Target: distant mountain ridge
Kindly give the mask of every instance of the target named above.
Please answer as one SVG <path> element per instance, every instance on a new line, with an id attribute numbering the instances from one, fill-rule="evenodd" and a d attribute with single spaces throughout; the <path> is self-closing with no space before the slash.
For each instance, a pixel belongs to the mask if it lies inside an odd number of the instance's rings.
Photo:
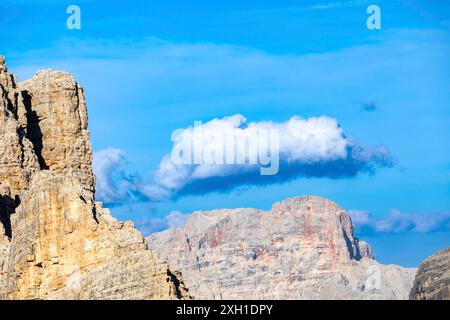
<path id="1" fill-rule="evenodd" d="M 405 268 L 394 265 L 382 265 L 373 260 L 371 247 L 366 243 L 354 237 L 351 219 L 347 212 L 332 201 L 316 196 L 295 197 L 275 204 L 269 212 L 250 208 L 201 211 L 192 214 L 183 228 L 174 228 L 148 236 L 149 247 L 168 263 L 170 268 L 180 270 L 191 295 L 195 298 L 204 299 L 408 299 L 416 268 Z"/>

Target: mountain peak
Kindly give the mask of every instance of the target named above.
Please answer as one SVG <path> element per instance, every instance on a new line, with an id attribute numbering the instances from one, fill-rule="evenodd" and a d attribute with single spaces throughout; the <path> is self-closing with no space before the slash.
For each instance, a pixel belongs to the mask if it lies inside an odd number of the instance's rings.
<path id="1" fill-rule="evenodd" d="M 207 299 L 215 298 L 226 299 L 407 299 L 415 270 L 402 268 L 397 266 L 384 266 L 373 260 L 371 247 L 366 243 L 354 237 L 353 228 L 350 217 L 346 211 L 330 200 L 316 196 L 303 196 L 288 199 L 275 203 L 270 211 L 266 211 L 248 208 L 213 210 L 193 213 L 183 228 L 175 228 L 151 235 L 148 239 L 150 248 L 158 253 L 160 257 L 167 261 L 170 267 L 181 271 L 185 282 L 194 298 Z M 370 285 L 370 273 L 375 270 L 380 280 L 375 289 Z"/>

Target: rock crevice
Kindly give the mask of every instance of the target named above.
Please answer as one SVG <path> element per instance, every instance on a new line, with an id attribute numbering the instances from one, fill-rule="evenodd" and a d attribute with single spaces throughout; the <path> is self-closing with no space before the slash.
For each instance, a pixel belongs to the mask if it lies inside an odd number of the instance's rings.
<path id="1" fill-rule="evenodd" d="M 450 300 L 450 246 L 445 249 L 441 250 L 425 260 L 420 266 L 415 277 L 413 287 L 410 293 L 410 299 L 415 300 Z"/>

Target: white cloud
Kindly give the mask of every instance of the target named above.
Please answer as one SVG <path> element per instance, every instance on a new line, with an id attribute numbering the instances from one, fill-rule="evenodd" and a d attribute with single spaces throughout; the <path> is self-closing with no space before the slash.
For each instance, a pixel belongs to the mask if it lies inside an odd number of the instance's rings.
<path id="1" fill-rule="evenodd" d="M 318 3 L 307 8 L 310 10 L 325 10 L 339 8 L 356 6 L 358 5 L 362 5 L 368 2 L 369 1 L 365 1 L 358 0 L 354 1 L 345 1 L 322 3 Z"/>
<path id="2" fill-rule="evenodd" d="M 378 233 L 397 233 L 410 232 L 425 233 L 440 230 L 446 230 L 450 229 L 450 212 L 439 213 L 417 214 L 403 213 L 397 210 L 390 210 L 385 217 L 378 219 L 373 218 L 368 211 L 350 210 L 349 213 L 357 229 L 367 229 L 370 231 Z"/>
<path id="3" fill-rule="evenodd" d="M 171 190 L 175 195 L 185 193 L 203 193 L 231 189 L 240 185 L 265 184 L 287 181 L 300 176 L 341 178 L 354 176 L 363 171 L 372 171 L 378 166 L 388 166 L 392 164 L 389 152 L 385 147 L 369 148 L 363 148 L 354 141 L 346 136 L 336 119 L 324 116 L 306 119 L 296 116 L 284 122 L 263 121 L 259 122 L 249 122 L 240 114 L 220 119 L 215 119 L 205 123 L 201 127 L 191 126 L 180 131 L 180 136 L 187 135 L 192 141 L 191 146 L 203 146 L 201 150 L 197 150 L 197 154 L 204 154 L 208 152 L 210 147 L 214 145 L 215 150 L 222 150 L 225 154 L 221 158 L 226 160 L 226 151 L 230 149 L 228 144 L 231 140 L 236 159 L 246 157 L 245 150 L 240 148 L 241 143 L 236 139 L 214 139 L 222 133 L 236 132 L 241 136 L 248 136 L 250 144 L 258 144 L 258 138 L 255 133 L 259 130 L 276 130 L 279 134 L 279 173 L 272 177 L 267 176 L 260 177 L 259 165 L 242 164 L 224 165 L 197 163 L 179 163 L 173 161 L 173 157 L 166 155 L 161 161 L 155 176 L 155 183 L 165 190 Z M 172 153 L 178 154 L 179 150 L 185 149 L 185 140 L 181 139 L 173 143 Z M 262 152 L 267 154 L 267 144 Z"/>
<path id="4" fill-rule="evenodd" d="M 238 162 L 234 164 L 174 163 L 169 155 L 164 156 L 159 165 L 151 182 L 143 182 L 138 176 L 125 173 L 123 167 L 126 162 L 124 152 L 117 149 L 107 149 L 95 153 L 93 166 L 97 179 L 97 197 L 106 203 L 113 204 L 129 201 L 133 199 L 157 201 L 166 200 L 189 194 L 204 194 L 210 192 L 221 192 L 248 185 L 264 185 L 288 181 L 301 177 L 350 178 L 362 172 L 372 172 L 378 167 L 389 166 L 393 163 L 386 147 L 364 148 L 346 136 L 336 119 L 324 116 L 305 119 L 295 116 L 284 122 L 263 121 L 259 122 L 248 122 L 241 114 L 219 119 L 214 119 L 203 124 L 202 127 L 194 126 L 179 130 L 181 136 L 188 133 L 192 140 L 193 146 L 201 146 L 200 149 L 192 147 L 204 157 L 212 146 L 225 152 L 222 158 L 225 160 L 230 146 L 234 153 L 234 160 L 251 158 L 242 147 L 242 142 L 238 139 L 247 136 L 248 146 L 258 144 L 258 135 L 263 130 L 277 130 L 279 137 L 279 153 L 268 156 L 268 144 L 263 144 L 262 151 L 268 161 L 261 161 L 261 149 L 258 154 L 258 163 L 243 164 Z M 271 166 L 276 160 L 280 170 L 273 176 L 261 176 L 260 165 Z M 212 139 L 223 133 L 228 134 L 232 132 L 238 133 L 238 138 L 226 141 Z M 184 140 L 176 140 L 171 149 L 179 151 Z"/>
<path id="5" fill-rule="evenodd" d="M 191 214 L 185 214 L 179 211 L 175 210 L 170 212 L 166 215 L 162 217 L 156 217 L 144 218 L 136 221 L 136 225 L 139 230 L 146 236 L 152 234 L 152 233 L 161 231 L 172 227 L 176 227 L 180 228 L 184 226 L 186 222 L 190 215 Z"/>
<path id="6" fill-rule="evenodd" d="M 187 220 L 190 215 L 188 214 L 183 214 L 182 212 L 178 211 L 171 211 L 169 214 L 164 217 L 169 227 L 178 227 L 180 228 L 184 226 Z"/>
<path id="7" fill-rule="evenodd" d="M 159 197 L 167 198 L 169 196 L 159 186 L 142 182 L 139 176 L 135 174 L 130 174 L 125 171 L 127 162 L 125 152 L 119 149 L 112 148 L 108 148 L 94 153 L 93 162 L 93 170 L 96 177 L 96 198 L 104 202 L 110 206 L 120 205 L 124 205 L 135 200 L 146 200 L 150 199 L 159 200 Z"/>
<path id="8" fill-rule="evenodd" d="M 110 203 L 121 199 L 125 196 L 122 194 L 123 190 L 119 186 L 114 179 L 114 173 L 125 164 L 125 159 L 124 152 L 118 149 L 109 148 L 104 150 L 94 153 L 93 164 L 93 170 L 96 176 L 96 196 L 105 202 Z"/>
<path id="9" fill-rule="evenodd" d="M 359 227 L 364 226 L 370 225 L 372 220 L 372 217 L 368 211 L 358 210 L 349 210 L 348 213 L 350 214 L 352 221 L 354 225 Z"/>

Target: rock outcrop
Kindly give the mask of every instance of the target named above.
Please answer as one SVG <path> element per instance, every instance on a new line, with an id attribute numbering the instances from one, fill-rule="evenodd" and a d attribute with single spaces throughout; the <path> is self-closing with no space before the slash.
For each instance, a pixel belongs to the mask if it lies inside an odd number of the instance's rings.
<path id="1" fill-rule="evenodd" d="M 33 144 L 41 169 L 49 170 L 57 174 L 70 175 L 79 179 L 79 184 L 89 191 L 93 192 L 95 183 L 92 167 L 92 153 L 88 128 L 88 118 L 83 89 L 70 74 L 49 70 L 39 72 L 29 80 L 20 84 L 20 89 L 23 93 L 27 110 L 28 127 L 27 137 Z"/>
<path id="2" fill-rule="evenodd" d="M 0 58 L 0 299 L 175 299 L 188 297 L 179 273 L 171 271 L 165 263 L 149 250 L 146 241 L 130 222 L 119 222 L 110 215 L 108 210 L 95 201 L 95 179 L 91 168 L 92 154 L 87 121 L 87 111 L 82 88 L 70 74 L 48 70 L 40 72 L 29 80 L 18 84 L 15 77 L 8 73 L 4 58 Z"/>
<path id="3" fill-rule="evenodd" d="M 178 269 L 182 272 L 185 283 L 194 298 L 207 299 L 407 299 L 416 269 L 407 269 L 393 265 L 384 265 L 377 263 L 374 259 L 369 245 L 353 236 L 353 227 L 350 216 L 336 204 L 323 198 L 307 196 L 289 199 L 273 205 L 271 212 L 252 209 L 216 210 L 205 212 L 194 212 L 183 228 L 174 228 L 152 235 L 148 238 L 150 248 L 157 252 L 161 258 L 167 261 L 170 268 Z"/>
<path id="4" fill-rule="evenodd" d="M 410 294 L 410 299 L 415 300 L 450 300 L 450 247 L 438 252 L 425 260 L 420 266 L 415 277 L 414 284 Z"/>

